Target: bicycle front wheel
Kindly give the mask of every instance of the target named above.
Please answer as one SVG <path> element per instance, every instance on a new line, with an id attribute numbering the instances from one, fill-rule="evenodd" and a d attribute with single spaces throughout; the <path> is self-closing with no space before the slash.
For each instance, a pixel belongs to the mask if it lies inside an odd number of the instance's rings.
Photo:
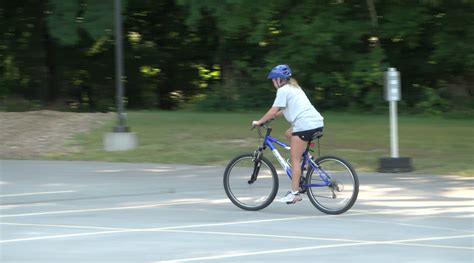
<path id="1" fill-rule="evenodd" d="M 310 168 L 308 171 L 306 178 L 306 184 L 309 185 L 307 192 L 308 197 L 314 206 L 319 210 L 327 214 L 342 214 L 351 208 L 355 202 L 357 198 L 359 190 L 359 182 L 356 172 L 348 162 L 338 157 L 330 156 L 323 156 L 314 161 L 317 167 L 316 169 Z"/>
<path id="2" fill-rule="evenodd" d="M 276 170 L 269 160 L 262 156 L 257 161 L 253 154 L 243 154 L 230 161 L 225 170 L 223 180 L 225 192 L 230 200 L 237 206 L 245 210 L 255 211 L 267 207 L 274 199 L 278 190 L 278 178 Z"/>

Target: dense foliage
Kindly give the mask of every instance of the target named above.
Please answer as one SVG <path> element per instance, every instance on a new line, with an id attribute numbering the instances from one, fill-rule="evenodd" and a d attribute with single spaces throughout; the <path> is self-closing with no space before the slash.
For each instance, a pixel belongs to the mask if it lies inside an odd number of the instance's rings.
<path id="1" fill-rule="evenodd" d="M 123 0 L 126 103 L 128 108 L 150 108 L 173 109 L 180 107 L 227 110 L 266 107 L 271 104 L 274 90 L 265 77 L 270 68 L 276 64 L 287 63 L 295 70 L 293 74 L 319 109 L 352 109 L 375 112 L 387 105 L 383 98 L 383 72 L 389 67 L 395 67 L 402 73 L 402 109 L 412 112 L 429 112 L 472 111 L 474 90 L 474 0 L 301 0 L 297 1 L 287 0 L 176 0 Z M 102 111 L 113 109 L 115 89 L 113 21 L 113 1 L 71 0 L 18 0 L 0 2 L 0 109 L 21 110 L 43 107 L 70 110 Z"/>

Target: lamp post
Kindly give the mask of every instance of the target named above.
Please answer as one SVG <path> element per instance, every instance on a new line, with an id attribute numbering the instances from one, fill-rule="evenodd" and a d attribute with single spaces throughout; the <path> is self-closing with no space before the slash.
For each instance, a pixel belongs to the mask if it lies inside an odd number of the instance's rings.
<path id="1" fill-rule="evenodd" d="M 124 111 L 123 98 L 124 92 L 123 81 L 124 83 L 123 70 L 123 56 L 122 33 L 121 5 L 121 0 L 114 0 L 114 17 L 115 39 L 115 60 L 116 82 L 116 102 L 117 114 L 118 122 L 116 127 L 114 127 L 114 132 L 128 132 L 129 128 L 125 126 L 126 119 Z"/>
<path id="2" fill-rule="evenodd" d="M 378 172 L 408 172 L 413 170 L 411 163 L 411 159 L 407 157 L 399 157 L 398 138 L 398 130 L 397 107 L 397 103 L 401 98 L 400 77 L 400 73 L 394 68 L 389 68 L 384 74 L 385 98 L 389 103 L 390 129 L 390 157 L 379 158 L 379 165 Z"/>
<path id="3" fill-rule="evenodd" d="M 123 62 L 122 29 L 121 6 L 121 0 L 114 0 L 114 9 L 115 55 L 116 77 L 116 98 L 117 118 L 118 122 L 116 127 L 114 127 L 113 132 L 106 133 L 103 140 L 105 151 L 124 151 L 136 148 L 138 144 L 138 140 L 135 133 L 131 133 L 129 127 L 127 127 L 125 123 L 126 121 L 123 102 L 124 92 L 123 81 L 124 83 L 123 70 Z"/>

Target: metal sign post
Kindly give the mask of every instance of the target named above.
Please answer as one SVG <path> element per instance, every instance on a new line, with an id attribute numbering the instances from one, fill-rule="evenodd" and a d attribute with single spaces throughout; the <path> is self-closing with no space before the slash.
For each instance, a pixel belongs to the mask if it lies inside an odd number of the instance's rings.
<path id="1" fill-rule="evenodd" d="M 389 68 L 385 75 L 385 98 L 389 103 L 390 120 L 391 156 L 393 158 L 399 158 L 398 146 L 398 142 L 397 109 L 397 103 L 400 99 L 400 75 L 398 71 L 394 68 Z"/>
<path id="2" fill-rule="evenodd" d="M 400 77 L 400 73 L 394 68 L 389 68 L 387 72 L 386 71 L 384 77 L 385 79 L 384 84 L 385 88 L 384 91 L 385 99 L 389 102 L 390 128 L 390 158 L 385 157 L 379 159 L 379 167 L 378 171 L 383 172 L 405 172 L 412 171 L 411 162 L 410 158 L 406 157 L 399 157 L 398 140 L 398 130 L 397 107 L 397 103 L 401 98 Z"/>
<path id="3" fill-rule="evenodd" d="M 391 147 L 391 157 L 393 158 L 397 158 L 399 157 L 398 144 L 398 136 L 397 115 L 397 105 L 395 101 L 390 101 L 389 104 L 390 117 L 390 121 Z"/>

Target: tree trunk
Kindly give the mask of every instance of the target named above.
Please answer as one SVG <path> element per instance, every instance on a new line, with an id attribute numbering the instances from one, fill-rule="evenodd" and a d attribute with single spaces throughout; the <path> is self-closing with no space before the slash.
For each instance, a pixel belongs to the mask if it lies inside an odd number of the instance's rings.
<path id="1" fill-rule="evenodd" d="M 43 101 L 49 104 L 55 101 L 56 98 L 60 97 L 59 90 L 57 69 L 56 62 L 56 52 L 54 42 L 49 34 L 46 21 L 47 0 L 42 0 L 39 8 L 38 9 L 38 20 L 39 32 L 41 36 L 41 41 L 43 57 L 43 68 L 45 83 L 44 89 L 42 96 Z"/>
<path id="2" fill-rule="evenodd" d="M 49 92 L 49 95 L 46 101 L 50 102 L 54 101 L 56 98 L 60 97 L 59 91 L 58 78 L 56 62 L 56 51 L 53 43 L 49 35 L 46 30 L 44 36 L 45 61 L 46 79 Z"/>
<path id="3" fill-rule="evenodd" d="M 377 12 L 375 6 L 374 0 L 366 0 L 367 5 L 371 21 L 372 27 L 372 32 L 373 36 L 369 39 L 370 42 L 373 47 L 378 47 L 380 44 L 379 35 L 378 28 L 379 30 L 378 23 L 378 17 Z"/>
<path id="4" fill-rule="evenodd" d="M 372 24 L 372 27 L 376 29 L 377 27 L 378 29 L 378 21 L 377 12 L 376 12 L 374 0 L 366 0 Z"/>
<path id="5" fill-rule="evenodd" d="M 222 88 L 221 92 L 222 98 L 226 99 L 227 106 L 232 107 L 235 102 L 237 98 L 237 90 L 236 77 L 233 66 L 232 67 L 232 62 L 226 59 L 222 62 L 221 66 L 222 76 Z"/>

